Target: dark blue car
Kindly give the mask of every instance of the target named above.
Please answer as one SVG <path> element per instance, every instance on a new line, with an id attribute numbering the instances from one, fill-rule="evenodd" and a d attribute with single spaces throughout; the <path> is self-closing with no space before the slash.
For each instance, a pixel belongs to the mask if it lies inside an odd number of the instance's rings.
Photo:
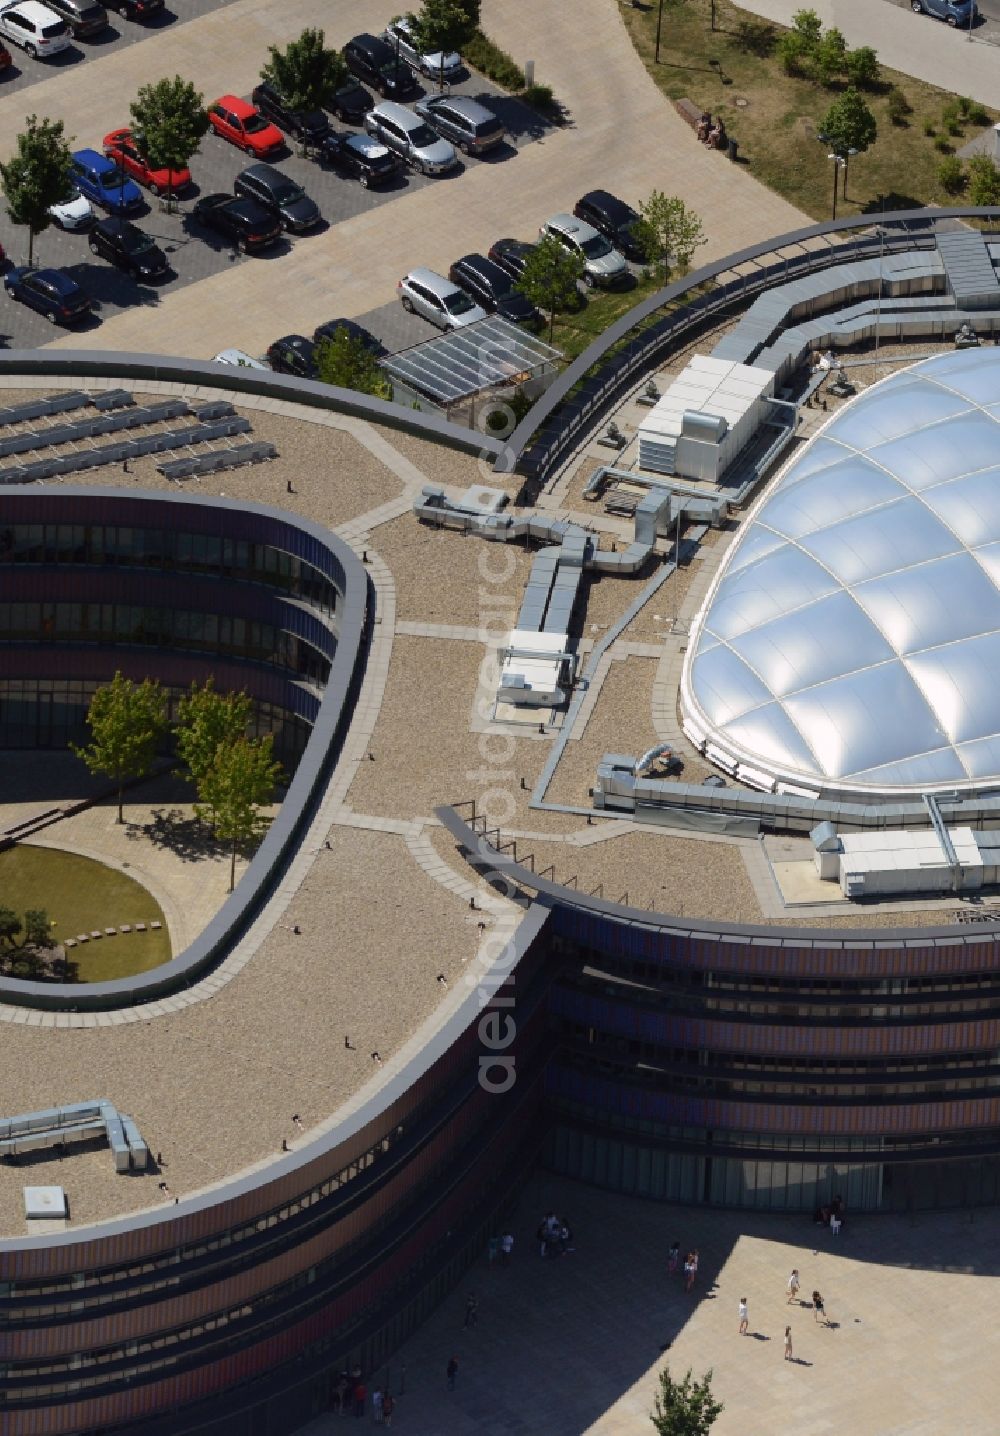
<path id="1" fill-rule="evenodd" d="M 85 318 L 93 308 L 91 299 L 70 276 L 57 269 L 30 269 L 26 267 L 14 267 L 4 275 L 4 287 L 9 296 L 42 314 L 50 323 L 68 325 Z"/>
<path id="2" fill-rule="evenodd" d="M 81 149 L 72 155 L 72 175 L 74 185 L 94 204 L 113 213 L 126 213 L 142 206 L 143 198 L 138 186 L 121 171 L 112 160 L 94 149 Z"/>

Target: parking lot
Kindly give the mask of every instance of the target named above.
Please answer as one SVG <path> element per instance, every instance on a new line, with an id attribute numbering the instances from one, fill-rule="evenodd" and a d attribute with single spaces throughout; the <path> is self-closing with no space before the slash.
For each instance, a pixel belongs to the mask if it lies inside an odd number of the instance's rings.
<path id="1" fill-rule="evenodd" d="M 322 210 L 323 225 L 304 236 L 283 236 L 279 243 L 256 257 L 241 256 L 221 235 L 194 224 L 190 213 L 199 194 L 232 191 L 233 181 L 254 159 L 209 131 L 191 165 L 194 184 L 173 213 L 166 213 L 158 200 L 144 193 L 144 210 L 128 216 L 160 244 L 172 266 L 172 276 L 156 284 L 136 282 L 108 263 L 91 255 L 86 233 L 64 233 L 53 225 L 35 240 L 35 264 L 65 269 L 96 302 L 96 313 L 76 329 L 82 339 L 105 318 L 124 308 L 157 307 L 161 291 L 179 289 L 237 264 L 274 267 L 277 293 L 282 258 L 292 245 L 310 245 L 326 227 L 387 204 L 411 189 L 437 186 L 444 206 L 459 200 L 465 167 L 516 165 L 518 150 L 543 134 L 546 128 L 535 112 L 501 92 L 478 75 L 467 74 L 452 90 L 484 101 L 505 121 L 510 141 L 480 158 L 460 156 L 456 169 L 433 179 L 404 170 L 385 188 L 367 190 L 333 166 L 312 158 L 300 158 L 293 140 L 274 164 L 301 184 Z M 45 318 L 4 297 L 0 317 L 0 344 L 12 348 L 39 347 L 51 341 L 55 332 Z M 387 295 L 387 314 L 376 317 L 375 332 L 390 349 L 405 347 L 437 332 L 421 318 L 405 314 L 392 293 Z M 27 262 L 27 233 L 0 213 L 0 239 L 12 264 Z M 174 0 L 178 18 L 186 7 L 192 15 L 232 0 Z M 87 146 L 100 150 L 103 134 L 78 134 L 73 139 L 75 149 Z M 128 114 L 115 111 L 109 103 L 106 132 L 128 121 Z M 331 293 L 329 312 L 316 315 L 316 323 L 339 316 L 335 293 Z M 50 67 L 25 59 L 24 67 L 47 72 Z M 415 235 L 413 264 L 420 264 L 419 241 Z M 274 339 L 283 332 L 277 312 Z M 143 30 L 120 22 L 115 29 Z M 483 236 L 484 249 L 498 235 Z M 219 349 L 226 347 L 226 335 L 219 336 Z"/>

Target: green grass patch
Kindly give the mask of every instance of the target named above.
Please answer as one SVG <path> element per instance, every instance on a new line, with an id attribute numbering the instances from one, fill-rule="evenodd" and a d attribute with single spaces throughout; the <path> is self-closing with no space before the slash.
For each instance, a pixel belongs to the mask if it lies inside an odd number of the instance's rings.
<path id="1" fill-rule="evenodd" d="M 711 0 L 669 0 L 664 9 L 659 65 L 654 62 L 657 5 L 637 9 L 618 0 L 624 25 L 654 82 L 669 99 L 689 98 L 701 109 L 721 116 L 751 174 L 817 221 L 831 216 L 833 177 L 827 147 L 815 137 L 823 117 L 844 86 L 826 88 L 813 79 L 786 75 L 772 44 L 762 39 L 759 20 L 725 0 L 715 0 L 716 30 L 711 29 Z M 879 88 L 864 96 L 878 123 L 878 139 L 868 152 L 850 159 L 847 199 L 838 198 L 838 217 L 952 202 L 940 179 L 941 154 L 933 142 L 943 129 L 961 146 L 998 118 L 996 114 L 970 102 L 957 103 L 949 93 L 883 66 Z M 913 24 L 934 25 L 928 18 L 913 16 Z M 775 42 L 784 31 L 773 26 Z"/>
<path id="2" fill-rule="evenodd" d="M 21 915 L 28 909 L 45 909 L 52 923 L 50 931 L 57 942 L 109 926 L 155 921 L 164 924 L 159 930 L 102 937 L 68 950 L 66 957 L 77 964 L 79 982 L 95 982 L 116 979 L 152 969 L 172 957 L 163 911 L 146 888 L 129 876 L 92 859 L 58 849 L 21 844 L 0 853 L 0 903 Z"/>

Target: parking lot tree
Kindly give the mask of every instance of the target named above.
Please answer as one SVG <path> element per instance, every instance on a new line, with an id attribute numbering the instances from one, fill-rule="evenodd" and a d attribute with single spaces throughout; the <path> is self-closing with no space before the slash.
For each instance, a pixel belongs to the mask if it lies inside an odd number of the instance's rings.
<path id="1" fill-rule="evenodd" d="M 706 1436 L 724 1408 L 722 1403 L 715 1399 L 711 1391 L 712 1370 L 707 1371 L 701 1380 L 694 1380 L 690 1367 L 681 1381 L 676 1381 L 666 1366 L 659 1374 L 659 1389 L 655 1394 L 653 1411 L 650 1418 L 658 1436 Z"/>
<path id="2" fill-rule="evenodd" d="M 198 784 L 199 803 L 195 807 L 197 815 L 210 821 L 217 837 L 231 843 L 230 892 L 235 885 L 235 864 L 238 845 L 259 837 L 268 823 L 262 810 L 273 802 L 276 785 L 282 775 L 282 768 L 272 755 L 273 736 L 269 734 L 257 739 L 242 737 L 218 747 L 212 765 Z"/>
<path id="3" fill-rule="evenodd" d="M 133 136 L 138 150 L 150 168 L 178 171 L 187 167 L 209 127 L 203 96 L 191 82 L 176 74 L 172 79 L 166 78 L 142 86 L 130 108 Z M 172 199 L 168 182 L 167 204 Z"/>
<path id="4" fill-rule="evenodd" d="M 66 199 L 72 189 L 72 157 L 62 121 L 40 120 L 33 114 L 27 117 L 25 129 L 17 135 L 15 153 L 9 161 L 0 165 L 0 179 L 12 223 L 27 226 L 29 235 L 28 264 L 33 265 L 33 239 L 52 223 L 48 208 Z"/>
<path id="5" fill-rule="evenodd" d="M 819 126 L 818 134 L 824 142 L 829 144 L 832 153 L 842 158 L 844 175 L 843 190 L 845 198 L 847 193 L 848 165 L 851 153 L 862 153 L 868 150 L 877 138 L 877 123 L 874 115 L 858 90 L 850 86 L 830 107 Z"/>
<path id="6" fill-rule="evenodd" d="M 386 399 L 391 398 L 391 387 L 375 356 L 363 339 L 353 335 L 345 328 L 340 327 L 331 338 L 322 340 L 315 351 L 314 359 L 319 379 L 325 383 Z"/>
<path id="7" fill-rule="evenodd" d="M 269 49 L 269 59 L 261 72 L 262 79 L 272 84 L 292 111 L 313 112 L 324 108 L 338 87 L 344 83 L 347 76 L 345 63 L 339 51 L 326 47 L 324 30 L 308 27 L 283 49 L 272 45 Z"/>
<path id="8" fill-rule="evenodd" d="M 549 342 L 552 342 L 556 314 L 578 307 L 580 302 L 579 282 L 583 278 L 585 266 L 582 256 L 565 248 L 554 237 L 548 236 L 539 241 L 527 258 L 523 271 L 515 286 L 535 307 L 549 313 Z"/>
<path id="9" fill-rule="evenodd" d="M 176 751 L 184 766 L 183 776 L 189 777 L 196 787 L 212 766 L 219 746 L 246 736 L 252 712 L 252 701 L 245 691 L 222 693 L 215 690 L 213 677 L 209 676 L 201 687 L 195 682 L 179 701 L 174 731 Z"/>
<path id="10" fill-rule="evenodd" d="M 640 243 L 649 262 L 662 266 L 663 282 L 667 282 L 672 264 L 682 271 L 686 271 L 696 248 L 705 243 L 706 239 L 700 218 L 679 198 L 657 190 L 640 204 L 640 220 L 637 227 Z"/>
<path id="11" fill-rule="evenodd" d="M 91 732 L 91 742 L 83 747 L 70 744 L 73 752 L 84 761 L 90 771 L 110 777 L 116 785 L 118 806 L 117 823 L 123 823 L 123 786 L 127 778 L 144 776 L 150 770 L 167 727 L 166 700 L 159 683 L 148 678 L 137 684 L 117 671 L 112 682 L 97 689 L 90 703 L 86 720 Z"/>
<path id="12" fill-rule="evenodd" d="M 478 24 L 478 4 L 471 6 L 459 0 L 423 0 L 421 7 L 412 17 L 416 43 L 423 54 L 441 53 L 441 67 L 438 81 L 440 90 L 444 90 L 444 57 L 447 52 L 459 51 L 472 39 Z M 473 18 L 473 9 L 477 12 Z"/>

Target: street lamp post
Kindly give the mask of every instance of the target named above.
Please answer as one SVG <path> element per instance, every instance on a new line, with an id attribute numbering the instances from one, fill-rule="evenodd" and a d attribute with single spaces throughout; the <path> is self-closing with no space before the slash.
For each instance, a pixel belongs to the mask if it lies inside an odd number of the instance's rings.
<path id="1" fill-rule="evenodd" d="M 664 0 L 659 0 L 655 44 L 655 63 L 659 65 L 660 59 L 660 52 L 662 21 Z"/>
<path id="2" fill-rule="evenodd" d="M 838 187 L 839 173 L 839 167 L 842 162 L 839 155 L 831 154 L 827 157 L 834 162 L 833 177 L 832 208 L 832 220 L 836 220 L 837 210 Z"/>

